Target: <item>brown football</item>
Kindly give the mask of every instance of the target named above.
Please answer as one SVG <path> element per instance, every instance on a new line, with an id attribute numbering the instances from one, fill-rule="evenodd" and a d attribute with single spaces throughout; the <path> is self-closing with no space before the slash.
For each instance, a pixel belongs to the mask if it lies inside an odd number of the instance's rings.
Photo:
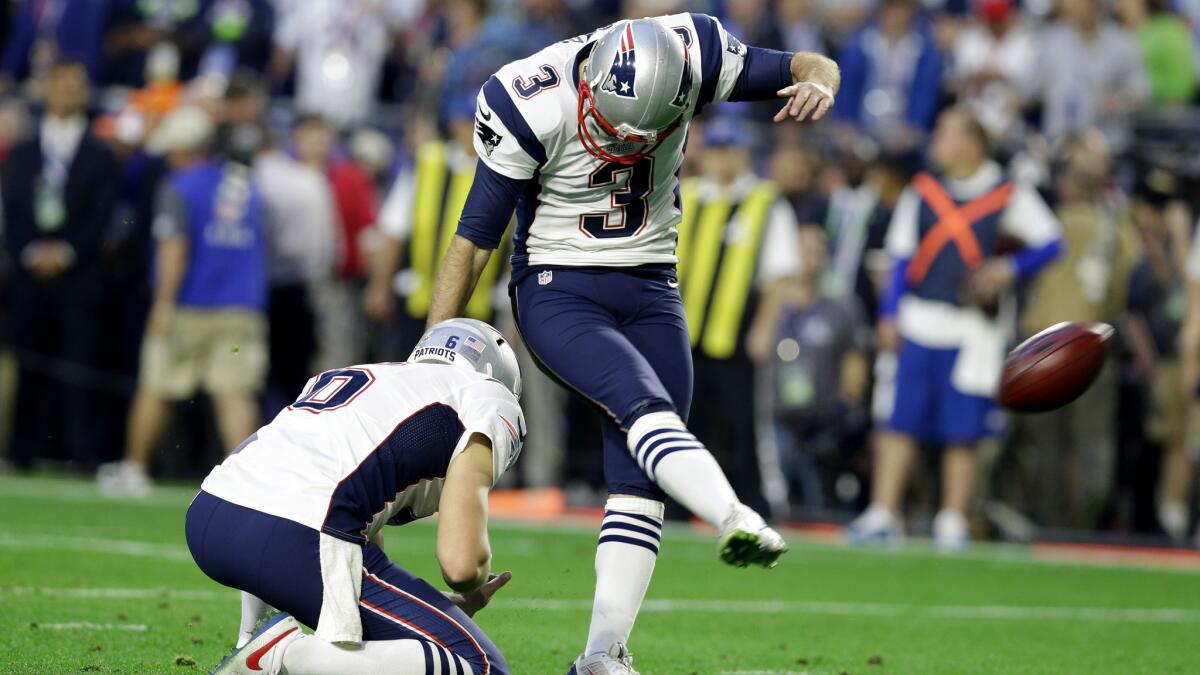
<path id="1" fill-rule="evenodd" d="M 1108 341 L 1115 330 L 1108 324 L 1061 323 L 1044 330 L 1016 347 L 1008 356 L 1004 364 L 999 391 L 999 401 L 1004 407 L 1020 412 L 1043 412 L 1061 407 L 1077 399 L 1092 384 L 1103 365 L 1108 351 Z"/>

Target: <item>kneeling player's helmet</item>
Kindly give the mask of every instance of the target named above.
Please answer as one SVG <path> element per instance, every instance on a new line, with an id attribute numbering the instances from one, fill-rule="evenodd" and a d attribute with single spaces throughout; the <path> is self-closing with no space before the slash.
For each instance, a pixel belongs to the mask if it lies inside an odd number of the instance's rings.
<path id="1" fill-rule="evenodd" d="M 506 386 L 515 396 L 520 397 L 521 389 L 521 376 L 516 355 L 508 341 L 498 330 L 484 322 L 467 318 L 455 318 L 440 322 L 432 327 L 422 336 L 409 358 L 408 362 L 428 362 L 445 363 L 482 373 L 497 380 Z"/>
<path id="2" fill-rule="evenodd" d="M 596 40 L 583 69 L 579 85 L 578 132 L 580 139 L 590 154 L 606 161 L 633 164 L 647 155 L 680 126 L 692 90 L 693 74 L 684 37 L 651 18 L 616 22 Z M 625 142 L 649 146 L 630 154 L 615 154 L 606 150 L 593 136 L 588 124 L 589 117 L 608 135 Z"/>

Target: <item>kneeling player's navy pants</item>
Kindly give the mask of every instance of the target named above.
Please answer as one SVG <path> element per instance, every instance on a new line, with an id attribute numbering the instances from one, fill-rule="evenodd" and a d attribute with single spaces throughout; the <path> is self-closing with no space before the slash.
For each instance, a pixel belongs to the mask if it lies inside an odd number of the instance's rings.
<path id="1" fill-rule="evenodd" d="M 599 407 L 607 416 L 603 429 L 605 478 L 609 494 L 628 494 L 661 500 L 663 494 L 637 464 L 626 445 L 626 430 L 642 413 L 671 410 L 686 420 L 691 403 L 692 363 L 686 320 L 673 267 L 656 265 L 631 268 L 529 268 L 515 279 L 510 292 L 520 333 L 543 370 Z"/>
<path id="2" fill-rule="evenodd" d="M 312 628 L 316 626 L 321 611 L 323 583 L 319 553 L 319 532 L 296 522 L 243 507 L 201 491 L 189 507 L 186 519 L 186 539 L 193 558 L 202 571 L 218 583 L 250 593 Z M 447 652 L 460 656 L 472 665 L 475 675 L 507 675 L 508 666 L 497 648 L 470 618 L 428 583 L 391 562 L 380 548 L 368 543 L 363 549 L 363 576 L 359 609 L 364 640 L 417 639 L 429 644 L 426 654 L 426 672 L 454 673 L 456 661 L 448 657 Z"/>

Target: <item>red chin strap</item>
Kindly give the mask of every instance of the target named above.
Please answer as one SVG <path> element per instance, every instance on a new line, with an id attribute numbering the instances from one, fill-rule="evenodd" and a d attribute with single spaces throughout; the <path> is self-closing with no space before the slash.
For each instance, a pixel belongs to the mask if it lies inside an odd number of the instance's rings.
<path id="1" fill-rule="evenodd" d="M 654 152 L 662 142 L 680 127 L 683 117 L 681 115 L 665 129 L 654 137 L 620 132 L 617 128 L 602 117 L 597 109 L 588 84 L 581 79 L 579 84 L 578 105 L 578 135 L 586 150 L 593 156 L 605 161 L 626 164 L 634 164 Z M 653 143 L 651 146 L 628 155 L 618 155 L 605 150 L 593 136 L 588 128 L 587 119 L 590 115 L 607 134 L 622 141 L 647 145 Z"/>

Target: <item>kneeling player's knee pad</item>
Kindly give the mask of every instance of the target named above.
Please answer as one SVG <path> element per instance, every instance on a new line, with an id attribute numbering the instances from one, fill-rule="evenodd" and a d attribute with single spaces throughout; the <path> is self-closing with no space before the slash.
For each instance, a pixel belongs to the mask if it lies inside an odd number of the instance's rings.
<path id="1" fill-rule="evenodd" d="M 689 432 L 681 418 L 675 412 L 661 411 L 643 414 L 633 422 L 627 435 L 627 446 L 634 458 L 652 480 L 655 475 L 655 470 L 662 458 L 679 451 L 707 450 L 694 435 Z"/>

